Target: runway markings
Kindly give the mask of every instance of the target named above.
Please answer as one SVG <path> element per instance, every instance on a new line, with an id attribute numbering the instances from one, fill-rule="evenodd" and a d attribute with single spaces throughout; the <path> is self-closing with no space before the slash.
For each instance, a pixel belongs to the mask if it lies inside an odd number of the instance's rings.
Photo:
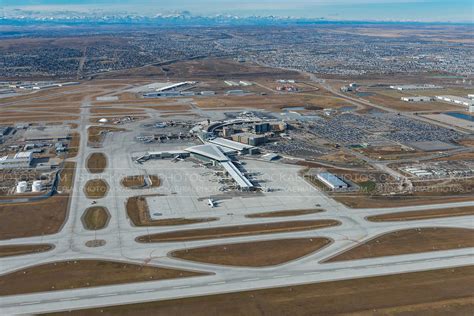
<path id="1" fill-rule="evenodd" d="M 101 294 L 97 295 L 100 297 L 113 296 L 120 294 L 118 293 L 106 293 L 105 294 Z"/>
<path id="2" fill-rule="evenodd" d="M 58 301 L 67 301 L 78 300 L 81 298 L 77 297 L 74 297 L 70 298 L 63 298 Z"/>
<path id="3" fill-rule="evenodd" d="M 311 275 L 320 274 L 320 272 L 306 272 L 302 274 L 306 275 Z"/>
<path id="4" fill-rule="evenodd" d="M 179 289 L 188 288 L 191 286 L 189 285 L 185 285 L 181 286 L 177 286 L 171 288 L 173 289 Z"/>
<path id="5" fill-rule="evenodd" d="M 251 278 L 249 279 L 245 279 L 241 281 L 244 282 L 257 281 L 261 279 L 259 278 Z"/>
<path id="6" fill-rule="evenodd" d="M 215 285 L 224 284 L 227 282 L 225 281 L 220 281 L 218 282 L 208 283 L 208 285 Z"/>
<path id="7" fill-rule="evenodd" d="M 152 289 L 147 289 L 145 290 L 138 290 L 134 292 L 136 293 L 142 293 L 155 291 Z"/>
<path id="8" fill-rule="evenodd" d="M 278 275 L 276 276 L 271 277 L 273 278 L 282 278 L 291 277 L 291 275 Z"/>
<path id="9" fill-rule="evenodd" d="M 25 302 L 18 304 L 22 306 L 25 305 L 29 305 L 38 304 L 42 302 L 40 301 L 36 301 L 32 302 Z"/>

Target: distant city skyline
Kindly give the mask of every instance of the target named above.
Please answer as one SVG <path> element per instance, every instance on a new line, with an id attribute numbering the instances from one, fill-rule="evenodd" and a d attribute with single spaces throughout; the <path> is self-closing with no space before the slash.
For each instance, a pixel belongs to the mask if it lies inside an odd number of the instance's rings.
<path id="1" fill-rule="evenodd" d="M 239 16 L 249 16 L 254 15 L 267 16 L 271 15 L 284 17 L 315 18 L 322 18 L 330 20 L 401 21 L 444 22 L 474 22 L 474 2 L 470 0 L 363 0 L 359 1 L 349 0 L 297 0 L 293 1 L 285 0 L 263 0 L 257 1 L 241 0 L 237 1 L 223 0 L 218 1 L 212 0 L 196 1 L 188 0 L 162 1 L 136 0 L 129 1 L 111 0 L 31 0 L 23 1 L 3 0 L 0 6 L 4 11 L 10 11 L 16 9 L 41 12 L 70 11 L 88 12 L 90 11 L 117 12 L 134 14 L 151 15 L 188 11 L 195 15 L 208 15 L 227 14 Z"/>

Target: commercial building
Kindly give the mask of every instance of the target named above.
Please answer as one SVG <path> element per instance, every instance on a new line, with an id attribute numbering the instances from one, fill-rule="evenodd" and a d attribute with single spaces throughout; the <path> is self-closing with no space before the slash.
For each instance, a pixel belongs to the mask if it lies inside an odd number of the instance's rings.
<path id="1" fill-rule="evenodd" d="M 431 84 L 424 84 L 420 85 L 391 85 L 390 87 L 391 89 L 395 89 L 400 91 L 409 90 L 424 90 L 437 89 L 441 89 L 444 87 Z"/>
<path id="2" fill-rule="evenodd" d="M 474 105 L 473 105 L 469 106 L 468 112 L 469 111 L 470 113 L 474 113 Z"/>
<path id="3" fill-rule="evenodd" d="M 434 101 L 434 99 L 433 97 L 423 96 L 412 96 L 410 97 L 402 97 L 401 100 L 407 102 L 429 102 Z"/>
<path id="4" fill-rule="evenodd" d="M 257 134 L 261 134 L 266 133 L 272 130 L 271 129 L 270 123 L 258 123 L 254 125 L 254 132 Z"/>
<path id="5" fill-rule="evenodd" d="M 331 173 L 327 172 L 322 172 L 317 175 L 318 180 L 319 180 L 327 186 L 333 190 L 338 189 L 346 189 L 348 188 L 348 184 L 335 175 Z"/>
<path id="6" fill-rule="evenodd" d="M 232 140 L 243 144 L 247 144 L 251 146 L 257 146 L 265 143 L 267 138 L 263 135 L 257 135 L 250 133 L 237 133 L 232 135 Z"/>
<path id="7" fill-rule="evenodd" d="M 0 158 L 0 169 L 9 169 L 28 168 L 30 167 L 33 157 L 33 152 L 31 151 L 28 151 L 24 152 L 19 152 L 12 156 L 13 155 L 8 155 L 1 157 Z"/>
<path id="8" fill-rule="evenodd" d="M 449 95 L 443 95 L 441 96 L 436 96 L 436 99 L 446 102 L 464 106 L 469 107 L 472 105 L 474 105 L 474 100 L 472 100 L 468 98 L 461 97 Z"/>

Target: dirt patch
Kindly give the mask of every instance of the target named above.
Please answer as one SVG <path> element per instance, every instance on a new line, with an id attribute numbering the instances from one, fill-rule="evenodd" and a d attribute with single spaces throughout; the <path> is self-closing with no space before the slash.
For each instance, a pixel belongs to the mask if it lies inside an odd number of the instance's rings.
<path id="1" fill-rule="evenodd" d="M 298 239 L 282 239 L 219 245 L 174 251 L 169 254 L 173 257 L 193 261 L 223 265 L 258 267 L 278 265 L 304 256 L 314 252 L 329 244 L 332 240 L 325 238 L 300 238 Z"/>
<path id="2" fill-rule="evenodd" d="M 69 198 L 68 194 L 60 194 L 37 202 L 25 203 L 4 204 L 0 205 L 0 240 L 46 235 L 57 233 L 60 229 L 66 218 Z"/>
<path id="3" fill-rule="evenodd" d="M 92 179 L 94 180 L 90 180 L 85 184 L 84 191 L 84 192 L 87 198 L 92 199 L 97 199 L 105 197 L 107 193 L 109 188 L 107 183 L 105 180 L 99 179 Z"/>
<path id="4" fill-rule="evenodd" d="M 125 187 L 134 189 L 136 188 L 137 189 L 145 187 L 148 184 L 144 181 L 146 176 L 142 175 L 137 175 L 133 176 L 128 176 L 123 179 L 122 178 L 121 184 Z M 151 181 L 147 187 L 151 188 L 155 188 L 160 186 L 160 180 L 158 176 L 154 175 L 151 175 L 147 177 Z"/>
<path id="5" fill-rule="evenodd" d="M 185 241 L 202 240 L 222 238 L 238 237 L 288 232 L 303 231 L 318 229 L 340 225 L 340 222 L 335 220 L 309 220 L 305 221 L 294 221 L 258 224 L 221 227 L 201 229 L 176 231 L 142 236 L 137 238 L 137 242 L 170 242 Z"/>
<path id="6" fill-rule="evenodd" d="M 386 214 L 367 217 L 367 220 L 375 222 L 403 221 L 430 219 L 448 217 L 474 215 L 474 206 L 469 206 L 467 207 L 460 207 L 441 209 L 436 209 L 416 211 L 402 212 L 390 213 Z"/>
<path id="7" fill-rule="evenodd" d="M 60 179 L 58 187 L 58 191 L 63 192 L 70 192 L 72 189 L 74 178 L 76 164 L 73 162 L 65 162 L 62 169 L 60 173 Z"/>
<path id="8" fill-rule="evenodd" d="M 205 222 L 209 222 L 217 220 L 219 218 L 208 217 L 210 218 L 171 218 L 159 220 L 152 220 L 150 217 L 147 203 L 145 198 L 141 196 L 136 196 L 128 199 L 126 205 L 127 214 L 134 226 L 165 226 L 184 225 L 201 223 Z"/>
<path id="9" fill-rule="evenodd" d="M 203 273 L 174 269 L 133 264 L 119 262 L 92 260 L 75 260 L 49 263 L 31 267 L 0 276 L 0 295 L 8 295 L 79 288 L 148 281 L 152 281 L 206 275 Z"/>
<path id="10" fill-rule="evenodd" d="M 107 160 L 106 156 L 102 153 L 93 153 L 87 158 L 87 162 L 86 165 L 89 172 L 94 174 L 101 173 L 104 171 L 107 165 Z"/>
<path id="11" fill-rule="evenodd" d="M 337 315 L 345 314 L 372 315 L 471 315 L 474 308 L 474 287 L 474 266 L 468 266 L 419 272 L 319 283 L 214 295 L 144 303 L 73 311 L 70 315 L 110 315 L 117 316 L 132 315 L 137 316 L 160 315 L 192 315 L 196 316 L 221 315 Z"/>
<path id="12" fill-rule="evenodd" d="M 8 257 L 28 254 L 39 253 L 43 252 L 48 251 L 54 248 L 54 246 L 50 244 L 39 244 L 37 245 L 12 245 L 0 246 L 0 258 L 4 257 Z"/>
<path id="13" fill-rule="evenodd" d="M 83 223 L 85 228 L 89 230 L 98 230 L 102 229 L 107 226 L 110 219 L 110 215 L 108 211 L 105 207 L 97 206 L 86 209 L 82 218 Z"/>
<path id="14" fill-rule="evenodd" d="M 323 212 L 325 211 L 321 209 L 307 209 L 305 210 L 291 210 L 277 211 L 271 212 L 255 213 L 246 215 L 245 217 L 250 218 L 266 218 L 281 217 L 298 216 L 312 214 Z"/>
<path id="15" fill-rule="evenodd" d="M 67 154 L 67 158 L 72 158 L 76 157 L 79 149 L 80 143 L 80 135 L 78 132 L 75 132 L 71 133 L 71 138 L 69 142 Z"/>
<path id="16" fill-rule="evenodd" d="M 370 240 L 362 244 L 324 261 L 325 262 L 334 262 L 397 255 L 435 251 L 464 248 L 469 247 L 474 247 L 474 230 L 470 229 L 454 228 L 421 228 L 402 230 L 381 235 Z"/>

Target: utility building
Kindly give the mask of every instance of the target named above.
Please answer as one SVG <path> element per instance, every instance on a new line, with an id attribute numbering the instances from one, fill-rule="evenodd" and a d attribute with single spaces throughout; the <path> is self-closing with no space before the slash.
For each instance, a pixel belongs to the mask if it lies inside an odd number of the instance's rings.
<path id="1" fill-rule="evenodd" d="M 33 157 L 32 158 L 33 153 L 32 151 L 28 151 L 26 152 L 20 152 L 12 156 L 8 155 L 6 156 L 0 157 L 0 169 L 10 169 L 25 168 L 29 168 L 32 161 Z"/>

